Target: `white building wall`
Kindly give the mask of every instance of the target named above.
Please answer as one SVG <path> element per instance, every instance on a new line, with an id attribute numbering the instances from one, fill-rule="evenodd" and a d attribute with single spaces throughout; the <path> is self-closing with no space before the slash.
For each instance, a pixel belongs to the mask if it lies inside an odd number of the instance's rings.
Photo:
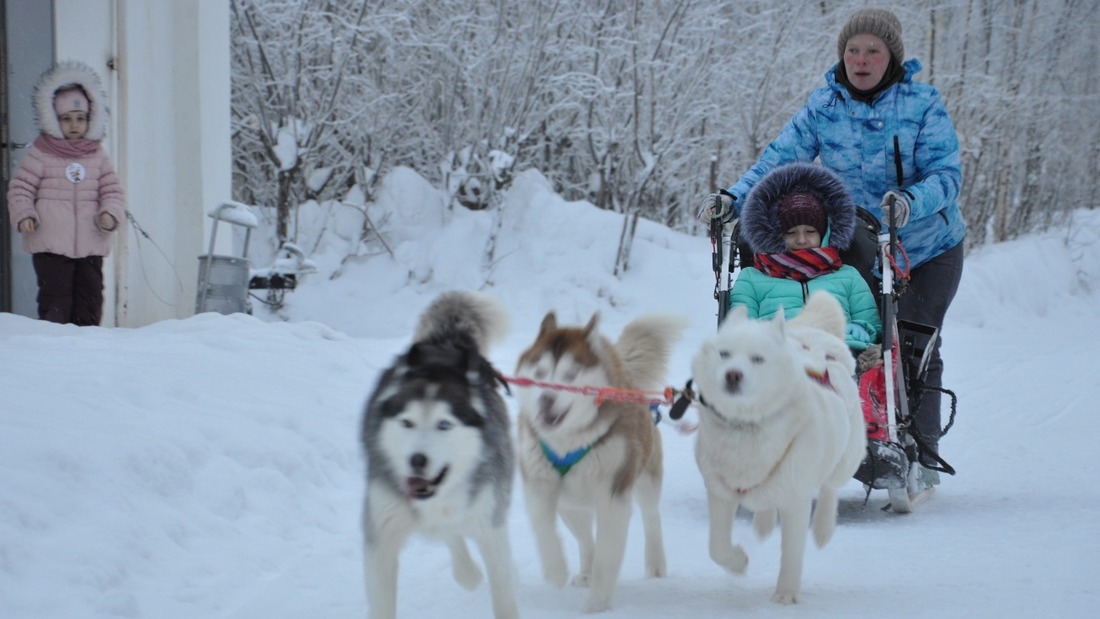
<path id="1" fill-rule="evenodd" d="M 103 81 L 109 99 L 110 123 L 104 145 L 118 166 L 118 108 L 116 72 L 112 67 L 116 53 L 114 47 L 113 27 L 115 2 L 111 0 L 56 0 L 54 4 L 55 56 L 57 60 L 78 60 L 84 62 L 96 70 Z M 110 326 L 115 324 L 117 275 L 110 258 L 104 262 L 105 282 L 103 325 Z M 117 246 L 111 258 L 117 260 L 120 254 Z"/>
<path id="2" fill-rule="evenodd" d="M 114 159 L 127 193 L 128 207 L 144 234 L 128 224 L 120 235 L 108 270 L 104 326 L 140 327 L 164 319 L 184 318 L 194 314 L 199 254 L 205 253 L 211 220 L 203 215 L 215 205 L 231 197 L 229 2 L 225 0 L 56 0 L 57 59 L 80 58 L 102 71 L 112 102 L 113 124 L 107 147 Z M 218 234 L 225 244 L 220 253 L 229 253 L 230 234 Z M 113 72 L 107 66 L 111 58 L 115 58 Z"/>

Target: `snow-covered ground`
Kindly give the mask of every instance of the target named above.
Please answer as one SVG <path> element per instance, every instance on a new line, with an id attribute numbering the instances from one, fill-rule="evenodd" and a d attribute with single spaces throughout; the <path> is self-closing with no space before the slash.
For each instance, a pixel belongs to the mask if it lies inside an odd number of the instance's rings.
<path id="1" fill-rule="evenodd" d="M 597 309 L 610 336 L 640 312 L 676 311 L 692 318 L 693 326 L 676 352 L 668 383 L 682 386 L 694 348 L 715 327 L 708 241 L 641 221 L 629 271 L 617 278 L 610 275 L 622 223 L 618 216 L 557 198 L 535 172 L 519 176 L 498 221 L 495 212 L 448 211 L 439 195 L 411 171 L 397 170 L 368 212 L 393 250 L 337 263 L 354 241 L 362 217 L 354 210 L 303 212 L 303 223 L 327 221 L 325 237 L 308 239 L 320 271 L 292 293 L 279 317 L 259 307 L 255 316 L 206 314 L 136 329 L 75 328 L 0 313 L 0 612 L 4 619 L 140 617 L 158 619 L 363 618 L 367 610 L 362 583 L 360 516 L 364 464 L 356 436 L 362 405 L 380 370 L 406 345 L 417 313 L 440 292 L 451 288 L 484 289 L 500 296 L 512 312 L 512 334 L 491 358 L 507 374 L 549 308 L 565 321 L 580 322 Z M 707 559 L 705 497 L 692 454 L 694 439 L 665 424 L 666 480 L 662 506 L 670 576 L 657 581 L 642 578 L 640 524 L 635 520 L 611 617 L 638 619 L 680 617 L 1094 617 L 1100 609 L 1100 497 L 1096 445 L 1100 424 L 1095 385 L 1100 363 L 1100 212 L 1080 212 L 1071 231 L 1038 235 L 972 252 L 945 330 L 946 385 L 959 394 L 959 415 L 941 450 L 958 471 L 919 512 L 904 517 L 882 512 L 886 493 L 877 491 L 868 498 L 854 480 L 843 492 L 838 532 L 826 549 L 807 548 L 802 604 L 786 608 L 769 602 L 778 568 L 779 535 L 759 542 L 740 518 L 735 533 L 751 557 L 747 575 L 731 576 Z M 401 557 L 399 615 L 480 619 L 491 616 L 486 586 L 470 593 L 452 582 L 447 551 L 429 540 L 415 540 Z M 528 619 L 579 616 L 586 592 L 544 584 L 520 493 L 516 492 L 511 527 L 522 615 Z M 498 240 L 486 275 L 486 239 L 499 224 Z"/>

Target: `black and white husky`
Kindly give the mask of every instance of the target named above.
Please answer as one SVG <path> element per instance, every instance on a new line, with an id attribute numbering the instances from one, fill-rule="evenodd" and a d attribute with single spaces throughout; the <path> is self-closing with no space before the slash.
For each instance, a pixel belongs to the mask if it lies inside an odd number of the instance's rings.
<path id="1" fill-rule="evenodd" d="M 507 522 L 516 463 L 506 407 L 498 390 L 500 378 L 485 356 L 488 346 L 502 337 L 507 329 L 507 314 L 497 300 L 471 292 L 450 292 L 440 296 L 421 314 L 411 347 L 382 374 L 367 404 L 362 423 L 361 438 L 367 461 L 367 481 L 363 516 L 366 590 L 372 619 L 393 619 L 396 613 L 398 555 L 413 532 L 443 540 L 452 552 L 454 577 L 460 585 L 473 590 L 483 576 L 467 549 L 465 538 L 472 538 L 480 549 L 487 570 L 494 614 L 497 619 L 518 618 Z"/>

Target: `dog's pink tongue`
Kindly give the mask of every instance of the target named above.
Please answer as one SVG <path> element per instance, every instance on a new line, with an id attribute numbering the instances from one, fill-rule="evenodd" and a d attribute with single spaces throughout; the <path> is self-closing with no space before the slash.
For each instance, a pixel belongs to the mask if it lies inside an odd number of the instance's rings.
<path id="1" fill-rule="evenodd" d="M 430 492 L 431 482 L 425 478 L 419 477 L 411 477 L 406 480 L 407 495 L 411 498 L 422 496 Z"/>

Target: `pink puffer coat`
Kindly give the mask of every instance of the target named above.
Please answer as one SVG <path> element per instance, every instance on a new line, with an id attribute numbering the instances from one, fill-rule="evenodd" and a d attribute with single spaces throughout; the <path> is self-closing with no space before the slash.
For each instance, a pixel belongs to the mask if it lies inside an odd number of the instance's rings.
<path id="1" fill-rule="evenodd" d="M 61 61 L 40 78 L 33 97 L 36 120 L 42 134 L 24 155 L 8 187 L 8 209 L 13 229 L 28 216 L 37 223 L 36 231 L 24 234 L 23 249 L 30 253 L 53 253 L 75 258 L 108 255 L 110 247 L 111 232 L 100 229 L 96 222 L 100 213 L 107 212 L 115 218 L 119 230 L 125 216 L 125 204 L 123 190 L 110 159 L 100 143 L 106 135 L 108 114 L 107 97 L 97 73 L 86 64 L 74 61 Z M 88 127 L 84 139 L 70 143 L 65 141 L 53 104 L 55 91 L 79 85 L 89 100 Z"/>
<path id="2" fill-rule="evenodd" d="M 36 231 L 24 235 L 23 248 L 28 253 L 53 253 L 75 258 L 108 255 L 112 232 L 101 229 L 96 223 L 99 213 L 106 212 L 113 216 L 119 227 L 125 216 L 123 190 L 109 157 L 101 147 L 90 155 L 79 157 L 63 157 L 45 152 L 36 142 L 25 154 L 10 183 L 8 194 L 8 205 L 12 226 L 17 227 L 20 221 L 29 217 L 37 221 Z"/>

